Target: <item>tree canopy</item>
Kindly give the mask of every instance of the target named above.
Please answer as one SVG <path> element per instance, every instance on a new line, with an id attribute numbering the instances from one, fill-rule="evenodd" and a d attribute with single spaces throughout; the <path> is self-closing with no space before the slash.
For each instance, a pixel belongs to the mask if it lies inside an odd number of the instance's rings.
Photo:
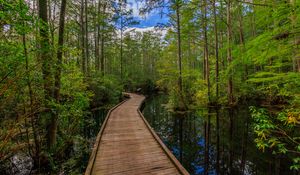
<path id="1" fill-rule="evenodd" d="M 122 100 L 122 92 L 140 89 L 146 94 L 159 90 L 168 94 L 168 103 L 174 111 L 182 111 L 198 109 L 202 107 L 234 107 L 244 104 L 248 104 L 252 115 L 256 146 L 264 152 L 267 148 L 277 154 L 286 156 L 294 162 L 289 166 L 296 171 L 300 169 L 300 142 L 299 138 L 300 114 L 300 1 L 294 0 L 281 1 L 277 0 L 188 0 L 139 0 L 134 3 L 141 3 L 140 14 L 145 16 L 154 12 L 160 13 L 168 19 L 168 23 L 150 27 L 146 30 L 140 31 L 138 25 L 139 19 L 133 13 L 126 0 L 76 0 L 72 1 L 62 0 L 0 0 L 0 166 L 0 170 L 6 168 L 11 157 L 19 152 L 26 152 L 34 161 L 34 167 L 39 171 L 50 171 L 57 172 L 62 168 L 67 172 L 71 171 L 69 165 L 78 166 L 75 173 L 82 173 L 86 167 L 80 161 L 88 158 L 90 144 L 88 126 L 96 125 L 90 112 L 97 108 L 108 108 Z M 68 150 L 75 145 L 81 148 L 75 159 L 70 156 Z"/>

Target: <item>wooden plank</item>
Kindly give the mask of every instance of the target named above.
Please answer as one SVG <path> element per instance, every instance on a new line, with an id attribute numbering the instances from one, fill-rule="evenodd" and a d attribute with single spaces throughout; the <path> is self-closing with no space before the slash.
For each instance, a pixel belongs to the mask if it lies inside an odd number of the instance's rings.
<path id="1" fill-rule="evenodd" d="M 104 174 L 125 174 L 129 173 L 131 174 L 139 172 L 139 174 L 144 174 L 145 172 L 162 170 L 165 169 L 171 168 L 175 167 L 169 162 L 165 161 L 161 161 L 157 163 L 150 163 L 138 164 L 138 166 L 133 164 L 132 164 L 133 166 L 126 166 L 126 164 L 122 164 L 121 166 L 117 166 L 113 164 L 111 164 L 111 168 L 105 169 L 99 169 L 98 171 L 102 172 Z"/>
<path id="2" fill-rule="evenodd" d="M 146 152 L 144 153 L 135 154 L 136 150 L 135 152 L 133 151 L 126 153 L 121 152 L 123 151 L 116 151 L 116 153 L 114 154 L 101 153 L 99 154 L 99 158 L 97 158 L 97 161 L 106 161 L 114 159 L 114 160 L 118 161 L 123 160 L 121 161 L 126 161 L 127 159 L 131 160 L 132 159 L 137 159 L 142 160 L 144 158 L 151 158 L 155 156 L 156 156 L 156 158 L 160 157 L 164 154 L 163 151 L 159 150 L 154 150 L 154 149 L 150 151 L 148 150 L 139 150 L 139 152 Z"/>
<path id="3" fill-rule="evenodd" d="M 137 94 L 129 94 L 131 98 L 128 100 L 110 110 L 105 120 L 97 137 L 95 145 L 85 174 L 88 175 L 92 174 L 97 175 L 115 174 L 124 175 L 128 174 L 132 175 L 137 174 L 160 174 L 158 175 L 171 174 L 173 175 L 180 174 L 188 175 L 188 173 L 166 147 L 154 132 L 142 115 L 139 109 L 145 97 Z"/>
<path id="4" fill-rule="evenodd" d="M 125 100 L 120 103 L 116 105 L 116 106 L 109 110 L 99 132 L 96 138 L 95 144 L 94 144 L 93 148 L 89 161 L 87 168 L 85 172 L 85 175 L 89 175 L 91 174 L 95 159 L 95 157 L 99 147 L 99 142 L 100 142 L 103 131 L 107 123 L 109 117 L 112 111 L 116 108 L 122 104 L 126 102 L 126 100 Z"/>
<path id="5" fill-rule="evenodd" d="M 139 149 L 126 147 L 126 149 L 123 149 L 121 154 L 131 154 L 137 151 L 137 150 L 140 151 L 146 152 L 145 154 L 149 153 L 149 154 L 157 152 L 162 152 L 156 144 L 155 146 L 147 147 L 143 147 Z M 108 150 L 104 150 L 100 153 L 99 154 L 103 155 L 112 156 L 116 154 L 118 150 L 114 150 L 108 149 L 110 150 L 106 149 Z"/>
<path id="6" fill-rule="evenodd" d="M 114 172 L 125 171 L 134 170 L 132 169 L 146 168 L 150 169 L 154 167 L 161 166 L 169 166 L 173 167 L 173 166 L 169 164 L 168 160 L 165 158 L 166 159 L 161 158 L 156 160 L 152 159 L 152 161 L 139 161 L 138 165 L 136 162 L 137 161 L 129 161 L 121 163 L 120 162 L 118 163 L 104 164 L 99 165 L 96 167 L 95 165 L 95 169 L 102 170 L 107 170 L 107 167 L 110 166 L 118 167 L 117 169 L 113 170 Z"/>
<path id="7" fill-rule="evenodd" d="M 149 162 L 154 163 L 162 160 L 165 161 L 169 158 L 165 157 L 154 157 L 146 159 L 142 158 L 144 157 L 137 158 L 137 157 L 130 161 L 126 161 L 124 162 L 125 159 L 118 159 L 118 160 L 113 162 L 115 165 L 124 164 L 131 164 L 132 162 L 139 161 L 139 163 L 145 163 Z M 105 167 L 105 166 L 110 164 L 112 162 L 107 161 L 104 161 L 100 163 L 100 160 L 99 162 L 99 166 L 96 166 L 96 168 L 98 168 Z"/>

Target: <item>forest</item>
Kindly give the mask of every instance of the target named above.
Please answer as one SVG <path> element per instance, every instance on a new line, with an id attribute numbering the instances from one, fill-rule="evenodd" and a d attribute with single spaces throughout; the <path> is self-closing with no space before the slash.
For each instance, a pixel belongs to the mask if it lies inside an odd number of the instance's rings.
<path id="1" fill-rule="evenodd" d="M 0 174 L 84 174 L 96 136 L 108 110 L 124 99 L 123 92 L 138 92 L 152 99 L 165 98 L 157 108 L 175 117 L 163 118 L 157 126 L 147 115 L 162 115 L 154 110 L 147 109 L 147 99 L 144 113 L 150 124 L 177 158 L 191 174 L 300 174 L 300 0 L 71 0 L 0 0 Z M 179 139 L 196 141 L 184 142 L 179 155 L 171 143 L 178 144 L 171 132 L 176 129 L 167 123 L 184 120 L 189 123 L 190 118 L 183 119 L 186 115 L 195 113 L 194 120 L 201 123 L 195 127 L 200 137 L 184 132 Z M 260 169 L 256 160 L 247 160 L 246 155 L 256 156 L 261 160 L 267 155 L 273 158 Z M 199 151 L 190 154 L 199 157 L 196 164 L 188 156 L 193 142 Z M 231 113 L 230 118 L 225 111 L 233 111 L 244 108 L 246 114 Z M 231 128 L 224 137 L 219 135 L 224 131 L 219 129 L 222 124 L 224 129 Z M 144 25 L 148 18 L 157 24 Z M 179 133 L 190 128 L 181 125 Z M 164 135 L 164 130 L 168 125 L 170 134 Z M 241 145 L 241 151 L 234 150 Z M 249 145 L 254 147 L 247 151 Z M 223 146 L 218 145 L 222 140 Z"/>

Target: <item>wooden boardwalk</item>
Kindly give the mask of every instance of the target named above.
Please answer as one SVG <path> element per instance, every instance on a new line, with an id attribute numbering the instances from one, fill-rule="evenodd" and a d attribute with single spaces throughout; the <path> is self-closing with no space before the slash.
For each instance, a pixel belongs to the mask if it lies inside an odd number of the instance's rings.
<path id="1" fill-rule="evenodd" d="M 135 94 L 130 94 L 130 99 L 126 100 L 110 110 L 106 118 L 97 137 L 89 162 L 85 175 L 105 175 L 109 174 L 122 175 L 142 175 L 146 174 L 173 175 L 182 174 L 187 175 L 189 174 L 166 147 L 151 128 L 139 110 L 140 106 L 145 98 L 144 96 Z"/>

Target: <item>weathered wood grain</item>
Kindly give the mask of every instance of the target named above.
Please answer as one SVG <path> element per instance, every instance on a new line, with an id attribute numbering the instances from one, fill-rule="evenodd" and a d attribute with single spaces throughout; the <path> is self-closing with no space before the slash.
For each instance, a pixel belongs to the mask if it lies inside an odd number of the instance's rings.
<path id="1" fill-rule="evenodd" d="M 118 105 L 109 112 L 105 121 L 99 133 L 85 174 L 88 175 L 104 175 L 113 174 L 117 175 L 130 174 L 130 175 L 137 174 L 157 174 L 159 175 L 170 174 L 174 175 L 179 174 L 189 174 L 176 159 L 154 132 L 141 113 L 140 113 L 139 108 L 145 98 L 144 96 L 135 94 L 128 94 L 130 99 Z"/>

